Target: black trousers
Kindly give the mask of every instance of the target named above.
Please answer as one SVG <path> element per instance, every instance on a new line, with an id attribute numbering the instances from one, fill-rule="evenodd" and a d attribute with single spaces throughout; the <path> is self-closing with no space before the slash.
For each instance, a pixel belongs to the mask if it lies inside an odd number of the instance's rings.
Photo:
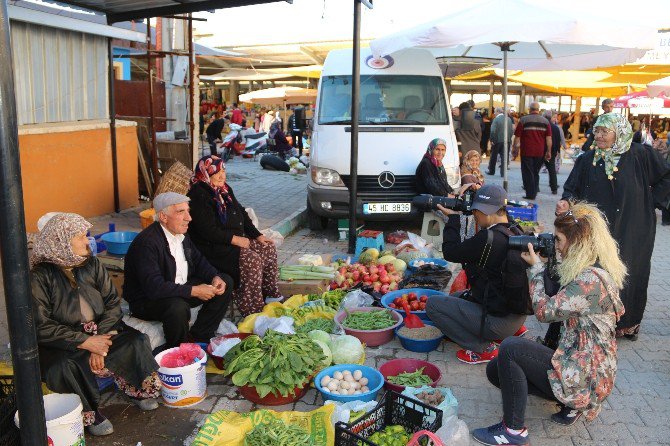
<path id="1" fill-rule="evenodd" d="M 299 152 L 299 156 L 302 156 L 303 150 L 303 140 L 302 142 L 303 133 L 301 132 L 296 132 L 292 131 L 291 134 L 293 142 L 292 145 L 295 149 L 297 147 Z"/>
<path id="2" fill-rule="evenodd" d="M 549 184 L 552 191 L 553 192 L 558 190 L 557 176 L 556 167 L 556 158 L 557 154 L 553 152 L 551 159 L 547 161 L 546 158 L 543 163 L 546 167 L 548 172 L 549 178 Z"/>
<path id="3" fill-rule="evenodd" d="M 525 428 L 525 411 L 529 393 L 551 401 L 557 401 L 551 389 L 547 372 L 554 369 L 550 361 L 555 351 L 536 342 L 518 337 L 508 337 L 500 344 L 498 357 L 489 362 L 486 369 L 487 377 L 491 383 L 501 390 L 503 405 L 503 419 L 506 426 L 512 429 L 519 430 Z"/>
<path id="4" fill-rule="evenodd" d="M 144 320 L 157 321 L 162 323 L 166 341 L 165 348 L 176 347 L 185 342 L 189 342 L 189 332 L 195 342 L 205 342 L 209 343 L 225 314 L 232 297 L 232 293 L 234 286 L 233 279 L 228 275 L 220 274 L 226 284 L 226 290 L 224 294 L 215 296 L 208 301 L 204 302 L 196 298 L 187 298 L 177 297 L 152 300 L 137 301 L 130 304 L 132 315 Z M 202 305 L 195 322 L 189 331 L 190 309 Z"/>
<path id="5" fill-rule="evenodd" d="M 496 168 L 498 156 L 502 157 L 500 163 L 501 167 L 500 172 L 501 176 L 504 176 L 503 162 L 504 160 L 504 143 L 500 143 L 496 143 L 492 144 L 491 149 L 491 154 L 489 163 L 488 168 L 488 173 L 494 175 Z M 512 145 L 508 145 L 508 150 L 510 146 Z M 508 157 L 508 164 L 509 162 L 509 155 Z"/>
<path id="6" fill-rule="evenodd" d="M 539 186 L 539 173 L 544 161 L 544 157 L 535 157 L 521 156 L 521 170 L 523 186 L 526 193 L 525 195 L 527 198 L 532 200 L 536 198 Z"/>

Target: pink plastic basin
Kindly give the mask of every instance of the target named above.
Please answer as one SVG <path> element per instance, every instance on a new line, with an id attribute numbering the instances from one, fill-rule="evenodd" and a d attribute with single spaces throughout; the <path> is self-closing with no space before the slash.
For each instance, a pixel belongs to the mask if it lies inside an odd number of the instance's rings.
<path id="1" fill-rule="evenodd" d="M 394 336 L 394 330 L 402 324 L 403 318 L 399 313 L 389 310 L 396 323 L 388 328 L 377 330 L 357 330 L 348 328 L 342 325 L 342 323 L 348 314 L 343 310 L 336 314 L 334 320 L 343 329 L 346 334 L 354 336 L 369 347 L 376 347 L 390 342 Z M 361 308 L 348 309 L 348 313 L 378 311 L 383 309 L 382 308 L 374 307 L 359 307 Z"/>

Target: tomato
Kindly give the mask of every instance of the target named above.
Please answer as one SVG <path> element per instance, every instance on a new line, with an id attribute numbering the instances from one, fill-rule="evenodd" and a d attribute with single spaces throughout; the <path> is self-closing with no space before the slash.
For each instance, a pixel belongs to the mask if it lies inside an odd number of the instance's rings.
<path id="1" fill-rule="evenodd" d="M 408 293 L 408 298 L 411 300 L 416 300 L 417 298 L 417 294 L 415 292 L 412 292 Z"/>
<path id="2" fill-rule="evenodd" d="M 420 295 L 420 302 L 426 302 L 428 298 L 426 295 L 422 295 L 421 297 Z"/>
<path id="3" fill-rule="evenodd" d="M 412 301 L 410 305 L 410 309 L 413 311 L 415 311 L 419 310 L 419 303 L 416 301 Z"/>
<path id="4" fill-rule="evenodd" d="M 395 308 L 393 309 L 397 308 L 396 304 L 392 303 L 390 304 L 389 305 L 390 308 Z"/>
<path id="5" fill-rule="evenodd" d="M 427 305 L 423 302 L 419 303 L 419 309 L 423 311 L 425 310 L 426 306 Z"/>
<path id="6" fill-rule="evenodd" d="M 402 306 L 402 300 L 401 298 L 397 298 L 393 300 L 393 303 L 397 306 Z"/>
<path id="7" fill-rule="evenodd" d="M 410 294 L 408 298 L 408 299 L 410 302 L 414 301 L 418 301 L 418 299 L 416 295 L 414 294 Z"/>

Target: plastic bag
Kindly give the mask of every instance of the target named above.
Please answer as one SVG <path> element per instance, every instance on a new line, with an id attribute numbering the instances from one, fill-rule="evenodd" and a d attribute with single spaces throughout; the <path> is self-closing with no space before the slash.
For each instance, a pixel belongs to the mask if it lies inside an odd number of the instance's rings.
<path id="1" fill-rule="evenodd" d="M 346 294 L 342 301 L 340 305 L 340 310 L 344 308 L 350 309 L 352 308 L 367 307 L 371 306 L 374 302 L 374 298 L 360 289 L 356 289 Z"/>
<path id="2" fill-rule="evenodd" d="M 439 390 L 445 396 L 444 401 L 437 406 L 443 413 L 442 424 L 444 425 L 447 420 L 453 416 L 457 415 L 458 409 L 458 402 L 450 389 L 446 387 L 440 387 L 436 388 L 429 386 L 416 387 L 418 388 L 410 387 L 406 387 L 401 394 L 416 399 L 415 395 L 425 392 L 432 394 L 434 391 Z"/>
<path id="3" fill-rule="evenodd" d="M 238 330 L 236 325 L 230 321 L 226 319 L 223 319 L 220 323 L 215 333 L 217 336 L 221 336 L 229 334 L 238 333 L 239 333 L 239 330 Z"/>
<path id="4" fill-rule="evenodd" d="M 216 356 L 223 357 L 230 350 L 236 345 L 240 343 L 242 339 L 236 338 L 229 338 L 221 340 L 217 345 L 214 341 L 211 342 L 213 351 L 211 352 Z"/>
<path id="5" fill-rule="evenodd" d="M 282 316 L 278 318 L 274 318 L 265 316 L 260 316 L 255 320 L 253 332 L 259 336 L 263 337 L 267 330 L 271 329 L 278 332 L 286 334 L 295 334 L 294 325 L 294 319 L 287 316 Z"/>
<path id="6" fill-rule="evenodd" d="M 216 446 L 220 445 L 235 446 L 243 446 L 246 435 L 257 425 L 271 418 L 277 418 L 287 423 L 298 425 L 307 431 L 310 435 L 313 446 L 325 446 L 334 444 L 335 440 L 334 428 L 330 421 L 335 408 L 331 405 L 326 405 L 309 412 L 261 410 L 245 413 L 238 413 L 227 410 L 220 410 L 208 416 L 191 443 L 192 446 Z"/>
<path id="7" fill-rule="evenodd" d="M 418 258 L 433 257 L 432 252 L 432 244 L 427 244 L 427 241 L 418 235 L 410 232 L 408 232 L 408 239 L 398 244 L 394 250 L 394 255 L 398 258 L 408 263 L 412 260 Z"/>
<path id="8" fill-rule="evenodd" d="M 258 229 L 259 223 L 258 217 L 257 217 L 253 208 L 247 207 L 249 208 L 245 208 L 245 210 L 251 221 L 253 225 Z"/>
<path id="9" fill-rule="evenodd" d="M 456 446 L 468 446 L 471 444 L 470 439 L 470 433 L 466 423 L 455 415 L 454 415 L 443 421 L 442 427 L 435 433 L 445 445 Z"/>
<path id="10" fill-rule="evenodd" d="M 351 401 L 344 403 L 331 400 L 325 400 L 324 406 L 332 404 L 335 408 L 331 418 L 333 426 L 338 422 L 349 423 L 352 421 L 350 418 L 352 412 L 368 412 L 374 409 L 377 405 L 377 401 L 362 402 L 364 401 Z"/>
<path id="11" fill-rule="evenodd" d="M 470 288 L 465 270 L 461 270 L 455 278 L 451 286 L 449 293 L 452 295 Z"/>
<path id="12" fill-rule="evenodd" d="M 278 247 L 282 245 L 284 240 L 284 238 L 280 232 L 268 228 L 261 231 L 260 231 L 263 235 L 274 243 L 276 247 Z"/>

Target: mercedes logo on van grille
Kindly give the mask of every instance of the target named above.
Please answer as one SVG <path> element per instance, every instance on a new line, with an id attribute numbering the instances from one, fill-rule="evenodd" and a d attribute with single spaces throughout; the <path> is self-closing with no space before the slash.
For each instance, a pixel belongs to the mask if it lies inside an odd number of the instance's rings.
<path id="1" fill-rule="evenodd" d="M 378 179 L 378 183 L 382 188 L 387 189 L 391 188 L 395 183 L 395 177 L 393 173 L 389 171 L 384 171 L 379 175 Z"/>

